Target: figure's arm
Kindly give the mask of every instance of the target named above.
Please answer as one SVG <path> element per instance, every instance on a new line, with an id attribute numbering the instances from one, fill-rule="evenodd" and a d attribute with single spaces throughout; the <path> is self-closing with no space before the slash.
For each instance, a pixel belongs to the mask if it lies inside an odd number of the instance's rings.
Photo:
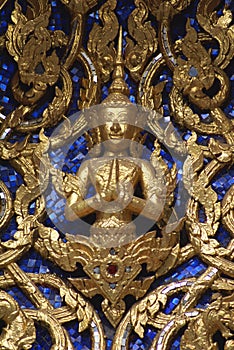
<path id="1" fill-rule="evenodd" d="M 86 216 L 95 212 L 98 204 L 98 199 L 96 195 L 90 198 L 86 199 L 85 200 L 85 196 L 87 189 L 87 188 L 89 181 L 89 172 L 88 167 L 84 165 L 85 166 L 81 166 L 81 167 L 77 173 L 77 177 L 78 181 L 79 191 L 73 192 L 71 194 L 67 199 L 65 210 L 65 215 L 66 219 L 70 221 L 74 221 L 78 218 L 81 218 Z"/>
<path id="2" fill-rule="evenodd" d="M 91 214 L 96 211 L 93 207 L 94 199 L 93 197 L 86 199 L 80 198 L 75 195 L 72 194 L 68 199 L 66 204 L 65 211 L 65 215 L 66 219 L 70 221 L 74 221 L 78 218 L 81 218 Z"/>
<path id="3" fill-rule="evenodd" d="M 160 185 L 161 186 L 159 179 L 157 179 L 156 174 L 154 170 L 150 164 L 144 163 L 142 167 L 140 182 L 144 198 L 145 199 L 134 196 L 128 206 L 129 210 L 138 215 L 140 214 L 149 219 L 155 221 L 159 219 L 161 212 L 162 214 L 163 204 L 161 200 L 159 194 L 161 191 Z"/>

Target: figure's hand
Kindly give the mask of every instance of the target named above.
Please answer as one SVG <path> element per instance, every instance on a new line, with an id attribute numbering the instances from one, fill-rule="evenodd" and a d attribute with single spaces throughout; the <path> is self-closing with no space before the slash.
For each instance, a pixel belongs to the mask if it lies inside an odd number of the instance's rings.
<path id="1" fill-rule="evenodd" d="M 131 202 L 133 198 L 134 193 L 134 189 L 132 183 L 129 181 L 124 181 L 118 184 L 118 195 L 116 199 L 115 200 L 122 208 L 123 209 L 127 207 Z"/>
<path id="2" fill-rule="evenodd" d="M 106 190 L 101 192 L 100 192 L 95 195 L 96 201 L 98 202 L 102 202 L 102 203 L 106 202 L 110 202 L 114 200 L 115 200 L 116 197 L 115 192 L 117 191 L 111 190 Z"/>
<path id="3" fill-rule="evenodd" d="M 132 200 L 134 192 L 134 189 L 130 181 L 123 181 L 120 183 L 118 183 L 115 190 L 111 189 L 107 190 L 104 192 L 97 193 L 94 197 L 92 197 L 93 204 L 90 204 L 94 206 L 96 210 L 110 212 L 114 212 L 122 210 L 126 208 Z"/>
<path id="4" fill-rule="evenodd" d="M 96 193 L 93 197 L 88 200 L 92 200 L 92 203 L 90 205 L 96 209 L 96 210 L 101 211 L 102 211 L 104 201 L 103 203 L 103 197 L 100 195 L 102 194 Z"/>

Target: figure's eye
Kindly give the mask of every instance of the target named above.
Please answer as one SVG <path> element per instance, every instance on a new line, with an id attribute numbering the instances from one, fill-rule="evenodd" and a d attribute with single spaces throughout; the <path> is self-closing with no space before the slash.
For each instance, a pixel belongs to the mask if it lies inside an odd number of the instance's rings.
<path id="1" fill-rule="evenodd" d="M 122 122 L 126 122 L 128 119 L 128 114 L 125 112 L 121 113 L 118 115 L 118 120 Z"/>

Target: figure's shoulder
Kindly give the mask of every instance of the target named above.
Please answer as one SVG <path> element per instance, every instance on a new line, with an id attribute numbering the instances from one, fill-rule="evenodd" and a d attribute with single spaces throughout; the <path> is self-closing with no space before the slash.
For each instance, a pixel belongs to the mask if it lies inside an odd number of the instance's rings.
<path id="1" fill-rule="evenodd" d="M 78 167 L 77 175 L 81 175 L 79 174 L 83 173 L 81 174 L 86 173 L 88 174 L 90 166 L 90 160 L 88 159 L 89 160 L 82 161 L 82 164 L 81 162 L 79 169 Z"/>
<path id="2" fill-rule="evenodd" d="M 129 160 L 130 161 L 138 165 L 142 170 L 143 172 L 145 169 L 149 169 L 153 170 L 154 169 L 150 161 L 146 159 L 145 159 L 130 157 Z"/>
<path id="3" fill-rule="evenodd" d="M 104 161 L 101 157 L 97 157 L 95 158 L 91 158 L 86 160 L 81 163 L 80 167 L 80 171 L 87 171 L 87 172 L 96 170 L 98 168 L 102 165 L 103 165 Z"/>
<path id="4" fill-rule="evenodd" d="M 154 167 L 153 166 L 150 161 L 151 160 L 144 159 L 140 159 L 140 166 L 142 170 L 143 174 L 145 171 L 149 171 L 154 173 L 155 171 Z"/>
<path id="5" fill-rule="evenodd" d="M 135 168 L 138 172 L 139 170 L 139 174 L 141 174 L 141 177 L 145 177 L 146 173 L 147 175 L 148 176 L 155 177 L 155 170 L 150 161 L 146 159 L 143 159 L 135 157 L 124 158 L 125 164 L 127 161 L 128 167 Z"/>

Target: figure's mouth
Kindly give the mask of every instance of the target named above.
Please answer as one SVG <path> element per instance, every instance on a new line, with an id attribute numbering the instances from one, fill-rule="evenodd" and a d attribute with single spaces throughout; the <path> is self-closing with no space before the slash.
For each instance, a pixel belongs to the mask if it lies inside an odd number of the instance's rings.
<path id="1" fill-rule="evenodd" d="M 113 139 L 119 139 L 123 138 L 123 133 L 119 134 L 110 134 L 110 138 Z"/>

